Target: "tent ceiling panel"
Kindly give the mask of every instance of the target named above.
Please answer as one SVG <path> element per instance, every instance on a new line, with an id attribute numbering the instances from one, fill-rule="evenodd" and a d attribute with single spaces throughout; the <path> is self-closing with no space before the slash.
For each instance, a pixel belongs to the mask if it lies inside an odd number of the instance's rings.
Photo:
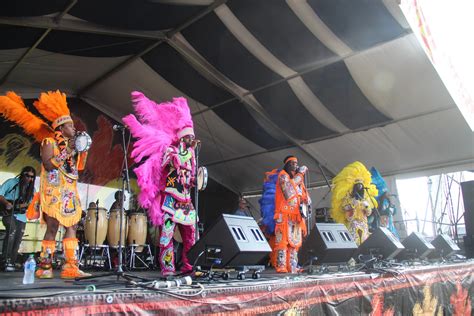
<path id="1" fill-rule="evenodd" d="M 122 0 L 81 0 L 71 9 L 70 14 L 84 20 L 107 26 L 140 30 L 157 30 L 170 29 L 181 24 L 201 10 L 202 6 L 163 4 L 156 1 L 138 0 L 134 1 Z"/>
<path id="2" fill-rule="evenodd" d="M 432 65 L 417 42 L 414 33 L 400 38 L 346 59 L 345 62 L 353 78 L 364 94 L 375 106 L 395 119 L 446 107 L 455 104 Z"/>
<path id="3" fill-rule="evenodd" d="M 258 91 L 254 93 L 255 97 L 263 107 L 272 119 L 275 122 L 284 130 L 295 138 L 306 140 L 329 135 L 335 133 L 324 126 L 302 105 L 289 86 L 285 81 L 281 83 Z"/>
<path id="4" fill-rule="evenodd" d="M 62 11 L 68 4 L 72 0 L 53 0 L 55 1 L 48 0 L 44 1 L 30 0 L 17 0 L 13 1 L 2 1 L 0 4 L 0 9 L 1 15 L 6 16 L 37 16 L 46 15 Z"/>
<path id="5" fill-rule="evenodd" d="M 334 116 L 340 120 L 345 125 L 351 129 L 356 129 L 361 127 L 391 120 L 381 113 L 375 108 L 361 91 L 350 74 L 344 62 L 340 61 L 327 66 L 305 74 L 302 77 L 309 87 Z"/>
<path id="6" fill-rule="evenodd" d="M 152 43 L 150 40 L 128 38 L 75 32 L 59 31 L 51 31 L 40 44 L 38 48 L 49 51 L 78 56 L 97 57 L 117 57 L 121 56 L 132 55 L 138 51 L 142 50 Z"/>
<path id="7" fill-rule="evenodd" d="M 108 58 L 86 57 L 66 55 L 35 49 L 27 58 L 24 62 L 19 65 L 17 70 L 11 76 L 9 82 L 14 83 L 18 86 L 33 87 L 44 90 L 61 89 L 73 95 L 78 88 L 89 82 L 108 69 L 123 61 L 127 57 L 112 57 Z"/>
<path id="8" fill-rule="evenodd" d="M 371 1 L 361 0 L 357 1 L 335 0 L 307 0 L 314 11 L 329 28 L 350 47 L 355 50 L 362 50 L 397 37 L 404 33 L 404 29 L 400 26 L 387 9 L 382 1 Z"/>
<path id="9" fill-rule="evenodd" d="M 117 73 L 108 80 L 102 83 L 88 93 L 86 97 L 89 102 L 99 108 L 103 108 L 108 113 L 115 113 L 114 118 L 119 119 L 133 110 L 130 101 L 130 92 L 135 90 L 142 91 L 150 98 L 158 102 L 168 100 L 175 96 L 185 96 L 192 111 L 198 111 L 206 106 L 191 98 L 185 93 L 179 90 L 154 71 L 149 65 L 139 59 L 121 72 Z M 224 119 L 211 110 L 194 118 L 197 133 L 206 144 L 202 150 L 206 162 L 230 158 L 245 152 L 257 152 L 265 149 L 257 145 L 256 139 L 247 138 Z M 237 112 L 227 112 L 237 119 L 241 117 L 247 118 L 242 112 L 243 107 L 239 106 Z M 242 129 L 256 129 L 256 125 L 249 125 Z M 260 138 L 267 140 L 264 136 Z M 242 123 L 246 122 L 242 118 Z"/>
<path id="10" fill-rule="evenodd" d="M 278 58 L 284 63 L 295 70 L 301 70 L 319 61 L 336 56 L 318 40 L 288 7 L 285 1 L 276 1 L 272 6 L 271 10 L 268 10 L 268 1 L 264 0 L 238 0 L 236 1 L 229 1 L 227 5 L 246 28 L 266 47 Z"/>
<path id="11" fill-rule="evenodd" d="M 34 44 L 44 31 L 41 29 L 4 25 L 0 25 L 0 38 L 9 40 L 4 40 L 0 41 L 0 49 L 12 49 L 29 47 Z"/>
<path id="12" fill-rule="evenodd" d="M 349 163 L 356 160 L 362 161 L 368 166 L 375 166 L 383 173 L 394 174 L 408 170 L 436 168 L 445 165 L 451 165 L 469 160 L 474 161 L 474 139 L 457 108 L 453 108 L 423 116 L 390 124 L 384 127 L 361 132 L 348 134 L 340 137 L 308 145 L 309 149 L 324 157 L 322 161 L 327 162 L 330 167 L 339 170 Z"/>
<path id="13" fill-rule="evenodd" d="M 249 52 L 230 32 L 213 12 L 194 24 L 192 28 L 188 28 L 181 33 L 185 38 L 202 56 L 222 73 L 230 79 L 245 89 L 251 90 L 282 78 L 269 69 Z"/>

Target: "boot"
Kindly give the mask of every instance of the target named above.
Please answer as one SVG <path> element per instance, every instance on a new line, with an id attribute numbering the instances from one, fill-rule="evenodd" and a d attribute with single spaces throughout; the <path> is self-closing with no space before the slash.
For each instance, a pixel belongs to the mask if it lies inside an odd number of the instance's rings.
<path id="1" fill-rule="evenodd" d="M 42 279 L 49 279 L 53 278 L 52 263 L 52 259 L 55 251 L 56 241 L 54 240 L 42 240 L 42 251 L 40 255 L 38 267 L 37 271 L 35 273 L 36 277 Z"/>
<path id="2" fill-rule="evenodd" d="M 66 263 L 62 267 L 61 278 L 66 279 L 71 279 L 90 276 L 92 275 L 84 272 L 79 269 L 78 264 L 76 257 L 76 250 L 78 246 L 78 239 L 74 238 L 63 238 L 63 246 Z"/>

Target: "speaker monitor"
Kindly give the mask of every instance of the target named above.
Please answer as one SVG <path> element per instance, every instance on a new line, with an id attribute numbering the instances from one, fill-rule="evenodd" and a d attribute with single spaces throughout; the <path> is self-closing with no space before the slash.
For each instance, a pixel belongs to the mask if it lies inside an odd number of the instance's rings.
<path id="1" fill-rule="evenodd" d="M 301 248 L 299 251 L 299 262 L 303 264 L 308 263 L 312 257 L 318 257 L 314 262 L 318 264 L 327 263 L 338 263 L 347 262 L 358 247 L 352 239 L 345 225 L 334 223 L 316 223 L 315 228 L 312 230 L 310 235 L 305 239 Z"/>
<path id="2" fill-rule="evenodd" d="M 235 267 L 258 264 L 263 258 L 271 252 L 271 248 L 255 220 L 252 217 L 222 214 L 220 218 L 209 227 L 209 228 L 190 250 L 188 256 L 191 264 L 196 261 L 198 265 L 206 267 L 212 266 L 217 268 L 230 267 Z"/>
<path id="3" fill-rule="evenodd" d="M 379 227 L 360 245 L 357 252 L 357 256 L 362 255 L 380 255 L 386 260 L 392 259 L 400 253 L 404 248 L 403 244 L 385 227 Z"/>
<path id="4" fill-rule="evenodd" d="M 456 244 L 448 235 L 444 234 L 439 234 L 431 243 L 436 249 L 434 250 L 430 256 L 430 258 L 448 257 L 454 254 L 460 250 L 460 249 Z"/>
<path id="5" fill-rule="evenodd" d="M 406 249 L 402 250 L 396 258 L 400 260 L 403 260 L 416 258 L 425 259 L 431 252 L 435 250 L 435 247 L 424 238 L 422 234 L 417 232 L 412 232 L 402 243 L 405 248 Z"/>

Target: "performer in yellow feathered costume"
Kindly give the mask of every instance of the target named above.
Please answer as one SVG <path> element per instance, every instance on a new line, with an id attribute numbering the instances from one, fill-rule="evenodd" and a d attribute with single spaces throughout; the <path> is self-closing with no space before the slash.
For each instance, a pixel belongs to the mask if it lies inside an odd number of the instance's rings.
<path id="1" fill-rule="evenodd" d="M 371 182 L 371 174 L 361 162 L 356 161 L 346 166 L 342 170 L 332 181 L 332 203 L 331 216 L 336 222 L 345 224 L 357 245 L 359 245 L 367 239 L 369 235 L 368 221 L 367 217 L 371 215 L 372 209 L 377 208 L 377 202 L 375 198 L 378 194 L 378 190 Z"/>

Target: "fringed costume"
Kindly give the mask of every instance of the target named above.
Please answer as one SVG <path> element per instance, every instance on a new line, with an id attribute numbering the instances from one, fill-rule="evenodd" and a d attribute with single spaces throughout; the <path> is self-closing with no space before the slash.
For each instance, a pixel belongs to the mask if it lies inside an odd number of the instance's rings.
<path id="1" fill-rule="evenodd" d="M 167 275 L 175 272 L 175 266 L 173 240 L 174 231 L 177 227 L 180 231 L 183 240 L 182 263 L 181 272 L 193 271 L 187 257 L 187 253 L 195 242 L 195 227 L 196 213 L 191 201 L 191 188 L 194 184 L 195 172 L 195 156 L 193 146 L 187 146 L 183 138 L 188 137 L 194 138 L 193 124 L 191 114 L 185 98 L 174 98 L 172 102 L 157 104 L 139 92 L 132 92 L 132 101 L 137 117 L 131 114 L 123 118 L 124 123 L 128 126 L 133 136 L 138 139 L 134 144 L 132 155 L 136 163 L 143 162 L 135 171 L 141 191 L 138 198 L 140 205 L 148 210 L 152 223 L 161 226 L 159 258 L 162 274 Z"/>
<path id="2" fill-rule="evenodd" d="M 273 218 L 275 222 L 274 237 L 271 241 L 272 252 L 271 257 L 271 263 L 275 268 L 278 273 L 284 273 L 291 272 L 292 264 L 297 265 L 298 261 L 298 251 L 302 244 L 302 240 L 306 233 L 306 223 L 300 212 L 300 205 L 303 203 L 309 203 L 309 198 L 304 183 L 304 174 L 305 170 L 301 172 L 288 172 L 284 169 L 279 172 L 275 188 L 275 206 Z M 290 157 L 285 160 L 285 164 L 291 161 L 297 161 L 295 157 Z"/>
<path id="3" fill-rule="evenodd" d="M 362 243 L 369 237 L 369 230 L 367 217 L 371 215 L 373 209 L 377 207 L 377 202 L 375 199 L 378 193 L 377 188 L 371 182 L 371 174 L 361 162 L 357 161 L 346 166 L 332 181 L 332 203 L 331 216 L 336 222 L 345 224 L 357 245 Z"/>
<path id="4" fill-rule="evenodd" d="M 45 121 L 28 111 L 21 97 L 12 92 L 8 92 L 5 96 L 0 96 L 0 112 L 5 118 L 18 124 L 28 134 L 34 137 L 41 145 L 42 149 L 46 146 L 52 146 L 53 155 L 50 161 L 55 168 L 48 171 L 43 162 L 41 168 L 39 196 L 35 196 L 27 215 L 31 218 L 44 217 L 36 214 L 36 210 L 55 219 L 62 225 L 68 228 L 78 223 L 81 217 L 82 212 L 77 189 L 78 171 L 84 170 L 87 152 L 77 153 L 68 146 L 69 140 L 62 133 L 60 127 L 67 123 L 73 123 L 66 101 L 66 95 L 59 91 L 53 92 L 41 93 L 40 98 L 34 102 L 34 106 L 42 116 L 51 122 L 51 128 Z M 63 246 L 66 262 L 62 267 L 61 278 L 73 278 L 86 275 L 78 269 L 76 251 L 78 247 L 78 240 L 74 238 L 63 238 Z M 55 250 L 55 241 L 53 237 L 53 240 L 43 240 L 39 268 L 36 275 L 41 278 L 52 278 L 51 260 Z"/>
<path id="5" fill-rule="evenodd" d="M 378 204 L 377 212 L 373 212 L 369 218 L 369 222 L 374 230 L 379 227 L 385 227 L 389 229 L 396 238 L 399 238 L 398 232 L 395 227 L 393 221 L 393 217 L 396 212 L 396 208 L 390 199 L 387 185 L 385 181 L 381 175 L 375 167 L 372 167 L 370 170 L 372 178 L 372 182 L 376 187 L 378 191 L 378 195 L 376 197 Z"/>

